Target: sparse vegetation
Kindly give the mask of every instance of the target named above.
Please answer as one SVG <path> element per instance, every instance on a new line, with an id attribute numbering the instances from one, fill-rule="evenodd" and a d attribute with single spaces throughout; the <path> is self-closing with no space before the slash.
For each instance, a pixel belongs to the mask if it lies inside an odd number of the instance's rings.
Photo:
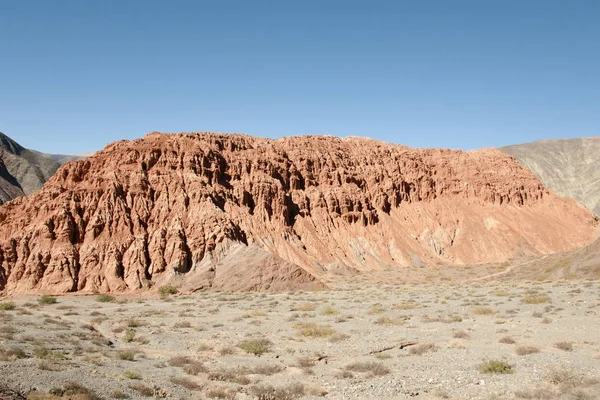
<path id="1" fill-rule="evenodd" d="M 166 298 L 170 296 L 178 293 L 178 289 L 175 286 L 171 285 L 164 285 L 166 286 L 161 286 L 158 290 L 159 296 L 162 298 Z"/>
<path id="2" fill-rule="evenodd" d="M 9 311 L 14 310 L 16 309 L 16 305 L 15 303 L 11 301 L 6 301 L 8 302 L 1 302 L 0 305 L 0 310 Z"/>
<path id="3" fill-rule="evenodd" d="M 539 304 L 546 303 L 550 301 L 550 297 L 546 295 L 527 295 L 529 296 L 525 296 L 522 300 L 523 303 L 528 304 Z"/>
<path id="4" fill-rule="evenodd" d="M 295 325 L 299 335 L 306 337 L 325 337 L 333 335 L 336 331 L 332 328 L 328 326 L 324 325 L 319 325 L 315 323 L 300 323 Z"/>
<path id="5" fill-rule="evenodd" d="M 266 353 L 271 351 L 272 343 L 270 340 L 262 338 L 264 339 L 255 339 L 245 340 L 239 343 L 238 343 L 237 347 L 241 349 L 250 354 L 255 354 L 253 355 L 259 356 Z"/>
<path id="6" fill-rule="evenodd" d="M 490 374 L 513 374 L 514 372 L 513 367 L 509 364 L 503 361 L 497 360 L 487 360 L 480 364 L 478 368 L 481 373 Z"/>
<path id="7" fill-rule="evenodd" d="M 131 351 L 118 351 L 116 354 L 116 358 L 120 360 L 129 361 L 134 361 L 135 359 L 135 353 Z"/>
<path id="8" fill-rule="evenodd" d="M 490 315 L 496 313 L 491 308 L 482 306 L 472 307 L 472 313 L 478 315 Z"/>
<path id="9" fill-rule="evenodd" d="M 515 351 L 519 355 L 527 355 L 537 353 L 541 350 L 536 346 L 526 345 L 522 345 L 524 346 L 518 346 Z"/>
<path id="10" fill-rule="evenodd" d="M 375 376 L 381 376 L 389 374 L 390 372 L 389 368 L 384 365 L 383 363 L 379 362 L 354 362 L 344 367 L 348 371 L 365 373 L 369 373 Z"/>
<path id="11" fill-rule="evenodd" d="M 43 295 L 38 299 L 38 303 L 41 305 L 49 305 L 57 303 L 57 298 L 53 296 L 49 295 Z"/>
<path id="12" fill-rule="evenodd" d="M 555 343 L 554 347 L 555 347 L 561 350 L 570 352 L 571 351 L 573 350 L 573 342 L 563 341 L 561 342 Z"/>
<path id="13" fill-rule="evenodd" d="M 416 345 L 410 348 L 409 353 L 409 354 L 414 355 L 420 355 L 424 354 L 428 352 L 431 352 L 436 350 L 436 345 L 433 343 L 424 343 Z"/>
<path id="14" fill-rule="evenodd" d="M 115 302 L 116 301 L 116 297 L 112 295 L 106 294 L 101 294 L 96 297 L 96 301 L 98 302 L 105 303 Z"/>
<path id="15" fill-rule="evenodd" d="M 512 337 L 508 336 L 505 336 L 500 339 L 499 338 L 499 343 L 510 344 L 515 344 L 516 342 Z"/>

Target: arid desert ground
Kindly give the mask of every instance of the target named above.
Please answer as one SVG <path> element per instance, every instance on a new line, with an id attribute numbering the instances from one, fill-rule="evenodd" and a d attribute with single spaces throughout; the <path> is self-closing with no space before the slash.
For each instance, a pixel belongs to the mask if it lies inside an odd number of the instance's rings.
<path id="1" fill-rule="evenodd" d="M 8 387 L 26 395 L 28 399 L 111 399 L 132 398 L 212 399 L 292 399 L 324 397 L 328 399 L 599 399 L 600 391 L 600 281 L 453 283 L 378 284 L 350 284 L 343 289 L 313 292 L 293 292 L 273 294 L 220 292 L 175 293 L 167 285 L 154 294 L 111 296 L 105 295 L 5 298 L 0 302 L 0 373 Z"/>

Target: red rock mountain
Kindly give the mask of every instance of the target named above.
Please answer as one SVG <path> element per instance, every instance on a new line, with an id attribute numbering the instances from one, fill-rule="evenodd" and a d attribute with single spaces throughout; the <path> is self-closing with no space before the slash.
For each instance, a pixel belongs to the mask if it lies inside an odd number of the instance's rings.
<path id="1" fill-rule="evenodd" d="M 560 198 L 543 186 L 537 178 L 511 157 L 493 148 L 467 152 L 437 149 L 414 149 L 368 139 L 315 136 L 271 140 L 241 135 L 211 134 L 151 134 L 140 140 L 115 142 L 90 158 L 62 166 L 40 191 L 0 206 L 0 290 L 6 294 L 44 292 L 139 290 L 173 280 L 188 290 L 207 286 L 240 290 L 280 290 L 291 287 L 320 287 L 320 276 L 422 264 L 466 264 L 499 262 L 521 255 L 534 255 L 571 250 L 593 241 L 596 218 L 572 199 Z"/>

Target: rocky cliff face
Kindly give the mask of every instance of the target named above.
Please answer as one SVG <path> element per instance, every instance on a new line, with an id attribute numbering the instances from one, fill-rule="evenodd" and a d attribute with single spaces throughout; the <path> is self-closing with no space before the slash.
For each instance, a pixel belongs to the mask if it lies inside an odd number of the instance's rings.
<path id="1" fill-rule="evenodd" d="M 515 157 L 521 163 L 539 177 L 544 184 L 560 195 L 572 197 L 576 199 L 600 217 L 600 137 L 549 140 L 539 141 L 525 144 L 503 147 L 501 150 Z"/>
<path id="2" fill-rule="evenodd" d="M 40 191 L 0 207 L 0 289 L 7 293 L 140 290 L 172 280 L 189 289 L 209 286 L 242 290 L 277 290 L 296 286 L 320 287 L 319 277 L 326 274 L 431 264 L 494 262 L 525 254 L 542 254 L 570 250 L 591 242 L 596 221 L 592 214 L 571 200 L 557 197 L 511 157 L 492 149 L 469 152 L 434 149 L 414 149 L 361 138 L 300 137 L 270 140 L 240 135 L 151 133 L 141 140 L 116 142 L 89 158 L 62 166 Z"/>

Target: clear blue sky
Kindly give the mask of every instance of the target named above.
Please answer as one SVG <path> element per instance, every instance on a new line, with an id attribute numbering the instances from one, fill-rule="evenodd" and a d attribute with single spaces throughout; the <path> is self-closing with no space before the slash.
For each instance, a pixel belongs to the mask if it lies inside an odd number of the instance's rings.
<path id="1" fill-rule="evenodd" d="M 79 0 L 43 1 L 1 0 L 0 7 L 0 130 L 26 146 L 48 152 L 77 153 L 98 149 L 113 140 L 138 138 L 151 131 L 201 131 L 238 132 L 267 137 L 307 134 L 360 135 L 417 147 L 479 148 L 550 138 L 600 135 L 600 0 L 449 0 L 429 1 L 239 0 L 189 1 Z"/>

